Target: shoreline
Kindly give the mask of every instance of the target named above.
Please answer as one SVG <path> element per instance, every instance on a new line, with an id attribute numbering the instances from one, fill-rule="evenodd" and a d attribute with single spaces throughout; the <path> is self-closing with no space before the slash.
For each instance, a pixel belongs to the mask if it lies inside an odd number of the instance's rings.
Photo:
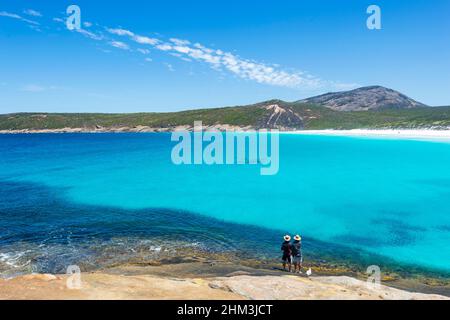
<path id="1" fill-rule="evenodd" d="M 400 139 L 442 141 L 450 141 L 450 130 L 419 129 L 363 129 L 341 130 L 326 129 L 324 130 L 309 130 L 286 132 L 282 132 L 286 134 L 311 135 L 335 136 L 358 137 L 366 137 Z"/>
<path id="2" fill-rule="evenodd" d="M 436 140 L 450 140 L 450 129 L 444 129 L 440 130 L 436 129 L 349 129 L 342 130 L 332 129 L 310 130 L 290 130 L 283 128 L 278 131 L 283 134 L 314 135 L 337 136 L 362 137 L 375 137 L 390 138 L 413 139 Z M 162 128 L 155 128 L 144 126 L 134 127 L 96 128 L 72 128 L 50 129 L 31 129 L 9 130 L 0 130 L 0 134 L 45 134 L 84 133 L 88 133 L 92 134 L 97 133 L 167 133 L 181 131 L 191 131 L 194 129 L 190 126 L 181 126 Z M 227 125 L 215 125 L 211 126 L 204 126 L 204 130 L 235 131 L 247 132 L 259 129 L 248 127 L 243 127 Z"/>
<path id="3" fill-rule="evenodd" d="M 80 265 L 82 281 L 86 280 L 87 290 L 76 291 L 65 288 L 68 275 L 59 274 L 65 272 L 48 273 L 44 271 L 36 273 L 27 272 L 0 278 L 0 299 L 153 299 L 155 295 L 161 299 L 377 299 L 450 299 L 450 278 L 439 278 L 425 275 L 403 276 L 398 270 L 382 268 L 381 279 L 382 288 L 367 291 L 365 268 L 361 269 L 351 264 L 347 265 L 331 261 L 306 261 L 302 269 L 303 274 L 299 275 L 283 271 L 278 260 L 243 259 L 226 253 L 211 253 L 194 250 L 189 250 L 172 254 L 167 254 L 155 259 L 147 259 L 141 256 L 93 269 Z M 228 290 L 231 284 L 236 288 L 236 294 L 230 296 L 220 291 L 211 291 L 210 288 L 217 289 L 217 282 L 222 283 L 222 289 Z M 200 283 L 206 285 L 188 289 L 192 284 Z M 305 274 L 308 269 L 313 270 L 310 278 Z M 241 293 L 248 288 L 253 288 L 254 292 Z M 109 295 L 110 290 L 116 292 L 115 296 Z M 190 289 L 190 294 L 183 292 Z M 294 283 L 295 291 L 291 291 Z M 55 295 L 54 290 L 60 292 Z M 144 287 L 141 282 L 147 283 Z"/>
<path id="4" fill-rule="evenodd" d="M 214 264 L 204 261 L 190 262 L 187 261 L 175 264 L 136 266 L 138 265 L 125 265 L 99 271 L 82 273 L 80 277 L 81 283 L 80 288 L 67 288 L 69 275 L 37 274 L 30 274 L 7 279 L 0 279 L 0 299 L 55 299 L 60 300 L 71 299 L 82 300 L 113 299 L 218 300 L 264 300 L 268 299 L 285 300 L 341 299 L 346 300 L 446 300 L 450 298 L 442 295 L 415 292 L 394 288 L 383 283 L 378 286 L 368 285 L 366 281 L 348 276 L 298 275 L 277 270 L 265 270 L 242 266 L 238 266 L 223 262 Z"/>

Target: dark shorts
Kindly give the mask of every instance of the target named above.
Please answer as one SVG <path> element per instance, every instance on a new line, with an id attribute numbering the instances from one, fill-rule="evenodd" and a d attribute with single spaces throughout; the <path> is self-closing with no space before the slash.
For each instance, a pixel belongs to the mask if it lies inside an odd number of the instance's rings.
<path id="1" fill-rule="evenodd" d="M 294 256 L 292 259 L 293 263 L 295 264 L 299 263 L 297 264 L 301 264 L 303 262 L 303 258 L 302 255 L 298 255 L 300 256 Z"/>
<path id="2" fill-rule="evenodd" d="M 282 262 L 288 263 L 292 263 L 292 257 L 291 255 L 287 255 L 283 254 L 282 258 Z"/>

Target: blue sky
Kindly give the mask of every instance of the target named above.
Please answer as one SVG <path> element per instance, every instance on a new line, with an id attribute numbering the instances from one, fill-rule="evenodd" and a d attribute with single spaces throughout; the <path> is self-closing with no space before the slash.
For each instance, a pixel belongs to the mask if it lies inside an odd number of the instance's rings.
<path id="1" fill-rule="evenodd" d="M 368 1 L 360 0 L 326 1 L 322 0 L 244 1 L 231 0 L 223 1 L 141 1 L 45 0 L 35 1 L 0 0 L 0 113 L 32 111 L 61 112 L 118 112 L 173 111 L 186 109 L 248 104 L 275 98 L 291 101 L 322 93 L 369 85 L 381 85 L 393 88 L 429 105 L 450 105 L 450 0 L 422 0 Z M 82 31 L 70 31 L 65 27 L 66 9 L 71 3 L 81 7 Z M 382 30 L 370 30 L 366 27 L 367 7 L 373 3 L 381 7 Z"/>

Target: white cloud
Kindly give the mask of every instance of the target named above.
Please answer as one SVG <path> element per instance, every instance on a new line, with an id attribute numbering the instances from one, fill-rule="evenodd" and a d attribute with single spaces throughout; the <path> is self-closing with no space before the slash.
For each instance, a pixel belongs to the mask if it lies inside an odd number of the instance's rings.
<path id="1" fill-rule="evenodd" d="M 30 16 L 38 17 L 42 17 L 42 14 L 39 12 L 35 10 L 31 9 L 27 9 L 23 11 L 25 15 L 26 14 Z"/>
<path id="2" fill-rule="evenodd" d="M 192 62 L 192 59 L 184 57 L 182 54 L 174 52 L 175 53 L 168 53 L 171 55 L 181 59 L 181 60 L 189 62 Z"/>
<path id="3" fill-rule="evenodd" d="M 190 61 L 194 60 L 206 63 L 215 70 L 225 70 L 241 78 L 258 82 L 258 83 L 299 89 L 314 90 L 324 88 L 328 88 L 336 90 L 351 89 L 359 86 L 356 84 L 349 84 L 323 80 L 319 78 L 301 71 L 293 72 L 286 71 L 275 65 L 269 65 L 255 61 L 244 59 L 234 54 L 218 49 L 214 49 L 208 48 L 201 44 L 197 43 L 191 46 L 189 40 L 171 39 L 169 40 L 176 45 L 172 45 L 167 43 L 161 43 L 154 48 L 164 51 L 185 61 Z"/>
<path id="4" fill-rule="evenodd" d="M 25 22 L 29 24 L 35 25 L 39 25 L 39 23 L 35 21 L 27 19 L 21 16 L 16 14 L 3 11 L 1 11 L 0 14 L 0 16 L 7 17 L 19 20 Z"/>
<path id="5" fill-rule="evenodd" d="M 241 78 L 258 82 L 258 83 L 295 88 L 299 87 L 312 89 L 316 89 L 327 84 L 320 79 L 300 72 L 289 72 L 277 69 L 275 67 L 241 58 L 231 53 L 209 48 L 199 43 L 192 45 L 189 40 L 174 38 L 169 39 L 170 42 L 164 42 L 158 39 L 138 35 L 129 30 L 118 28 L 108 28 L 107 31 L 112 34 L 120 36 L 128 36 L 134 41 L 140 44 L 146 44 L 177 57 L 185 61 L 190 62 L 194 60 L 206 63 L 212 68 L 216 70 L 226 70 Z M 174 70 L 172 66 L 169 68 L 169 70 Z M 142 53 L 142 49 L 137 51 Z"/>
<path id="6" fill-rule="evenodd" d="M 150 50 L 146 49 L 138 48 L 137 51 L 145 55 L 150 53 Z"/>
<path id="7" fill-rule="evenodd" d="M 111 46 L 124 50 L 129 50 L 130 48 L 126 43 L 119 41 L 111 41 L 110 44 Z"/>
<path id="8" fill-rule="evenodd" d="M 130 37 L 134 36 L 134 33 L 128 30 L 123 29 L 119 28 L 114 29 L 112 28 L 107 28 L 107 31 L 112 34 L 122 36 L 130 36 Z"/>
<path id="9" fill-rule="evenodd" d="M 139 35 L 132 31 L 121 28 L 105 28 L 108 33 L 115 36 L 129 37 L 130 40 L 142 46 L 147 46 L 169 54 L 187 62 L 197 61 L 206 64 L 213 69 L 221 72 L 226 71 L 240 78 L 257 82 L 263 84 L 307 90 L 327 89 L 342 90 L 354 88 L 358 86 L 357 84 L 350 84 L 324 80 L 320 78 L 301 71 L 290 71 L 284 70 L 278 65 L 271 65 L 239 57 L 238 55 L 219 49 L 215 49 L 209 48 L 199 43 L 193 43 L 187 39 L 170 38 L 168 42 L 161 39 Z M 124 42 L 112 39 L 106 35 L 80 29 L 81 30 L 74 30 L 91 39 L 107 41 L 109 45 L 119 49 L 131 51 L 130 45 Z M 0 16 L 8 17 L 20 20 L 35 25 L 40 24 L 24 18 L 19 15 L 2 11 Z M 140 48 L 135 51 L 144 54 L 149 54 L 149 49 L 145 48 Z M 30 86 L 28 91 L 39 91 L 39 86 Z M 173 65 L 166 63 L 165 64 L 170 71 L 174 71 Z M 37 16 L 38 12 L 28 10 L 28 14 Z M 83 26 L 88 27 L 95 25 L 89 22 L 85 22 Z M 54 18 L 53 20 L 59 22 L 65 22 L 60 18 Z M 152 61 L 148 57 L 145 61 Z"/>
<path id="10" fill-rule="evenodd" d="M 214 50 L 197 43 L 192 46 L 188 45 L 192 42 L 187 40 L 173 39 L 169 40 L 176 45 L 172 45 L 167 43 L 161 43 L 155 46 L 156 49 L 169 52 L 170 54 L 186 61 L 190 61 L 194 60 L 206 63 L 216 70 L 226 70 L 241 78 L 255 81 L 260 83 L 278 86 L 293 87 L 307 87 L 310 89 L 315 89 L 325 84 L 320 79 L 310 76 L 306 76 L 301 72 L 289 72 L 275 69 L 273 66 L 269 66 L 265 64 L 243 59 L 231 53 L 220 50 Z"/>
<path id="11" fill-rule="evenodd" d="M 181 46 L 185 45 L 189 45 L 190 43 L 190 41 L 186 40 L 179 39 L 175 38 L 170 38 L 172 39 L 168 39 L 172 42 L 177 45 Z"/>
<path id="12" fill-rule="evenodd" d="M 307 75 L 306 76 L 301 72 L 289 72 L 281 70 L 277 70 L 272 66 L 268 66 L 264 64 L 243 59 L 231 53 L 205 47 L 204 45 L 197 43 L 191 46 L 191 41 L 175 38 L 169 38 L 170 43 L 161 41 L 162 40 L 137 35 L 132 31 L 124 29 L 113 29 L 109 28 L 108 31 L 112 34 L 122 36 L 127 36 L 137 43 L 150 45 L 158 50 L 166 52 L 183 60 L 189 62 L 194 60 L 206 63 L 212 68 L 216 70 L 227 70 L 232 73 L 241 78 L 256 81 L 260 83 L 278 86 L 293 87 L 307 87 L 311 89 L 316 89 L 324 84 L 323 80 Z M 142 50 L 137 50 L 142 53 Z M 174 69 L 171 66 L 170 70 Z"/>
<path id="13" fill-rule="evenodd" d="M 87 22 L 83 22 L 83 26 L 87 28 L 92 27 L 93 24 L 91 22 L 85 21 Z"/>
<path id="14" fill-rule="evenodd" d="M 96 34 L 92 32 L 88 31 L 84 29 L 74 29 L 73 31 L 77 32 L 91 39 L 99 41 L 99 40 L 103 40 L 104 38 L 103 36 Z"/>
<path id="15" fill-rule="evenodd" d="M 128 30 L 120 28 L 107 28 L 106 30 L 110 33 L 115 35 L 122 36 L 126 36 L 130 37 L 133 41 L 138 43 L 141 44 L 151 45 L 155 45 L 159 43 L 159 40 L 155 38 L 151 38 L 146 36 L 138 35 Z"/>
<path id="16" fill-rule="evenodd" d="M 145 36 L 134 35 L 132 38 L 134 41 L 140 44 L 157 45 L 155 44 L 159 43 L 159 40 L 154 38 L 150 38 Z"/>
<path id="17" fill-rule="evenodd" d="M 28 27 L 32 29 L 33 30 L 34 30 L 38 32 L 42 32 L 41 28 L 40 27 L 35 25 L 29 24 Z"/>
<path id="18" fill-rule="evenodd" d="M 118 28 L 107 28 L 106 30 L 110 33 L 119 36 L 126 36 L 131 37 L 133 41 L 138 43 L 141 44 L 147 44 L 152 46 L 158 44 L 159 40 L 157 39 L 139 35 L 134 33 L 129 30 Z"/>
<path id="19" fill-rule="evenodd" d="M 167 44 L 160 44 L 156 46 L 156 48 L 162 51 L 168 51 L 173 49 L 173 47 L 171 45 Z"/>
<path id="20" fill-rule="evenodd" d="M 112 34 L 122 36 L 128 36 L 134 41 L 140 44 L 149 45 L 156 49 L 167 53 L 188 62 L 199 61 L 208 64 L 212 69 L 221 71 L 225 70 L 241 78 L 248 80 L 255 81 L 262 84 L 294 88 L 314 90 L 327 87 L 335 89 L 346 88 L 354 88 L 355 84 L 348 84 L 326 81 L 306 73 L 300 71 L 296 72 L 290 72 L 283 70 L 278 66 L 266 64 L 242 58 L 234 54 L 218 49 L 211 49 L 199 43 L 192 44 L 189 40 L 174 38 L 170 38 L 168 43 L 159 39 L 140 36 L 129 30 L 119 28 L 117 29 L 106 29 Z M 165 65 L 173 72 L 173 67 L 169 64 Z M 144 51 L 137 49 L 141 53 Z"/>

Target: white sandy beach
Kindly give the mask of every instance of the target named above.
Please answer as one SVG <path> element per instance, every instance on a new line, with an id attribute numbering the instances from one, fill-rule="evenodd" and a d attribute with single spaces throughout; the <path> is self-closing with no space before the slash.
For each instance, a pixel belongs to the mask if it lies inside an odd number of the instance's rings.
<path id="1" fill-rule="evenodd" d="M 330 129 L 328 130 L 307 130 L 287 132 L 285 133 L 290 134 L 315 135 L 343 136 L 362 137 L 378 137 L 398 139 L 424 140 L 445 141 L 450 141 L 450 130 L 407 129 L 397 129 L 399 130 L 391 129 L 365 129 L 343 130 L 334 130 Z"/>

